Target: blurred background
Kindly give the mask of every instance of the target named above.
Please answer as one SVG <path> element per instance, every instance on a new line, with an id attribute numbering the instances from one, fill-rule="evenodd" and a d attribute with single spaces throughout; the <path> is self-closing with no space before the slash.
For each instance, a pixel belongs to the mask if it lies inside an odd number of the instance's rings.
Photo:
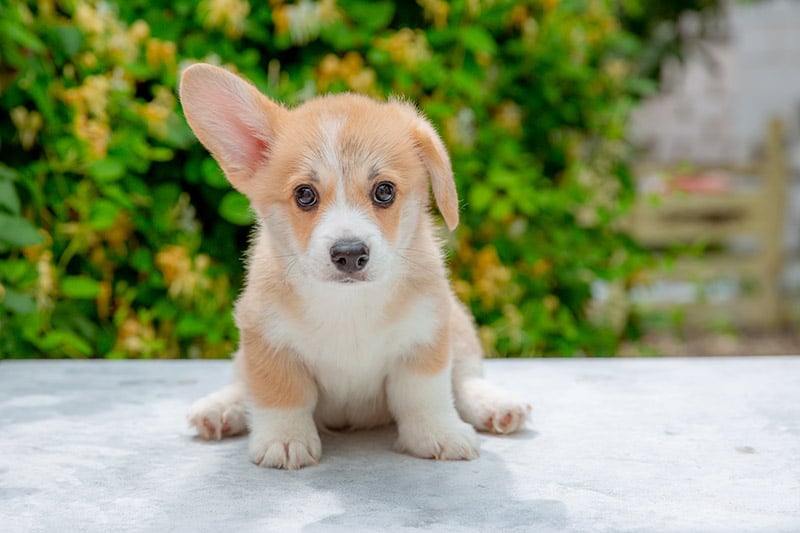
<path id="1" fill-rule="evenodd" d="M 733 2 L 704 0 L 670 2 L 577 0 L 489 1 L 233 0 L 167 1 L 0 0 L 0 358 L 129 358 L 226 357 L 236 344 L 231 308 L 242 281 L 242 259 L 252 221 L 246 199 L 230 188 L 217 166 L 186 126 L 175 93 L 180 70 L 197 60 L 222 65 L 245 76 L 270 96 L 293 106 L 325 92 L 353 91 L 379 97 L 400 93 L 417 103 L 436 125 L 451 152 L 461 200 L 462 224 L 446 241 L 455 292 L 476 314 L 484 347 L 493 356 L 620 356 L 800 353 L 797 325 L 800 306 L 800 1 Z"/>

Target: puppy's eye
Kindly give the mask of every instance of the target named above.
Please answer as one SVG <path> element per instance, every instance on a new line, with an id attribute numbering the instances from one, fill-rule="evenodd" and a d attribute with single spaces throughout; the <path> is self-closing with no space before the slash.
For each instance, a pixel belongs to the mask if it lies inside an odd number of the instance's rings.
<path id="1" fill-rule="evenodd" d="M 376 205 L 383 207 L 387 207 L 393 203 L 396 194 L 395 185 L 390 182 L 383 181 L 376 185 L 373 191 L 373 200 Z"/>
<path id="2" fill-rule="evenodd" d="M 300 208 L 304 210 L 309 210 L 317 204 L 318 198 L 316 191 L 311 186 L 305 185 L 300 185 L 294 190 L 295 201 Z"/>

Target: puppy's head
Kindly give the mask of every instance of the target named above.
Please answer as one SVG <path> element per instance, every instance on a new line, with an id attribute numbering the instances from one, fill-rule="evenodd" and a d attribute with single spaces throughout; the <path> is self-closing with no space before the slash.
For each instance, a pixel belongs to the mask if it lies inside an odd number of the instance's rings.
<path id="1" fill-rule="evenodd" d="M 224 69 L 199 63 L 186 69 L 181 77 L 180 96 L 187 120 L 200 141 L 207 147 L 219 163 L 232 185 L 247 196 L 283 263 L 321 282 L 349 283 L 381 280 L 390 277 L 414 247 L 414 239 L 421 224 L 426 224 L 430 184 L 447 226 L 453 230 L 458 223 L 458 201 L 448 154 L 432 126 L 411 105 L 397 101 L 380 103 L 358 95 L 336 95 L 314 99 L 293 110 L 285 109 L 257 91 L 252 85 Z"/>

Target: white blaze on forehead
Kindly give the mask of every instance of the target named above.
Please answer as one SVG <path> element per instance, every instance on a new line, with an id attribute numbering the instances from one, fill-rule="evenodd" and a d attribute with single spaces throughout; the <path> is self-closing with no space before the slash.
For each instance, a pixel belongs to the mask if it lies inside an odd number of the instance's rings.
<path id="1" fill-rule="evenodd" d="M 314 144 L 305 156 L 305 163 L 313 170 L 324 179 L 336 180 L 340 186 L 343 181 L 351 180 L 361 177 L 369 177 L 379 169 L 386 167 L 388 163 L 385 149 L 370 147 L 366 144 L 364 139 L 352 138 L 346 133 L 344 126 L 348 119 L 346 115 L 328 113 L 321 116 L 316 126 L 314 137 Z"/>
<path id="2" fill-rule="evenodd" d="M 327 171 L 334 173 L 333 177 L 340 181 L 342 178 L 341 174 L 342 166 L 340 158 L 340 137 L 339 133 L 344 122 L 343 117 L 334 115 L 324 115 L 319 122 L 318 131 L 318 144 L 314 153 L 311 157 L 318 160 L 311 162 L 325 166 Z"/>

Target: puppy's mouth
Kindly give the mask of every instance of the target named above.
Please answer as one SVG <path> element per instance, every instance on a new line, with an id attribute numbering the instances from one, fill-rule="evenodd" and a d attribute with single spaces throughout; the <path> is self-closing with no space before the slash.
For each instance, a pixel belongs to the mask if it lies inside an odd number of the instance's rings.
<path id="1" fill-rule="evenodd" d="M 330 281 L 340 284 L 349 284 L 366 283 L 372 280 L 363 272 L 355 272 L 353 273 L 335 275 L 330 278 Z"/>

